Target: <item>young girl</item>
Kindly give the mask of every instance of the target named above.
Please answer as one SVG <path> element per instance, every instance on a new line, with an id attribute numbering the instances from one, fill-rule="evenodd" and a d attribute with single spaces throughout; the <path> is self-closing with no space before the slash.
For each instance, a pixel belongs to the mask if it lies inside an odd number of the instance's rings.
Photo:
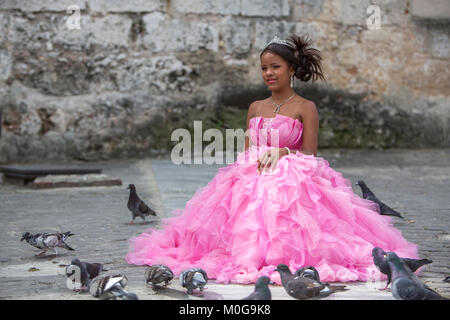
<path id="1" fill-rule="evenodd" d="M 261 276 L 268 276 L 280 285 L 279 273 L 273 271 L 279 263 L 287 264 L 293 271 L 303 266 L 315 266 L 323 282 L 365 281 L 378 279 L 382 276 L 373 263 L 371 252 L 374 247 L 396 252 L 399 256 L 417 258 L 417 247 L 403 238 L 401 232 L 392 226 L 391 217 L 383 216 L 373 209 L 373 204 L 353 193 L 350 181 L 331 168 L 325 159 L 317 157 L 318 113 L 314 103 L 296 94 L 290 84 L 294 76 L 302 81 L 323 79 L 320 51 L 310 47 L 308 39 L 292 35 L 289 40 L 281 40 L 276 37 L 265 47 L 260 56 L 262 76 L 272 94 L 265 100 L 253 102 L 248 109 L 247 126 L 251 134 L 245 140 L 245 151 L 239 154 L 236 162 L 220 169 L 207 186 L 200 188 L 188 202 L 183 210 L 176 210 L 173 217 L 164 220 L 163 228 L 159 230 L 149 229 L 142 234 L 129 240 L 131 249 L 126 258 L 128 263 L 140 265 L 165 264 L 178 275 L 183 269 L 194 267 L 203 268 L 211 279 L 224 283 L 253 283 Z"/>

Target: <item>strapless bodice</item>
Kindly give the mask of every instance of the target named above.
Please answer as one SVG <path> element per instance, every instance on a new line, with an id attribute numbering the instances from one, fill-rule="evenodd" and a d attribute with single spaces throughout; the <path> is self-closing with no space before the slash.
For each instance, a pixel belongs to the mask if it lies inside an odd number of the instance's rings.
<path id="1" fill-rule="evenodd" d="M 260 116 L 251 118 L 249 122 L 249 126 L 250 138 L 253 145 L 263 145 L 277 147 L 287 147 L 291 149 L 295 149 L 300 150 L 302 145 L 302 140 L 303 124 L 298 119 L 294 119 L 288 116 L 277 114 L 272 118 L 264 118 Z"/>

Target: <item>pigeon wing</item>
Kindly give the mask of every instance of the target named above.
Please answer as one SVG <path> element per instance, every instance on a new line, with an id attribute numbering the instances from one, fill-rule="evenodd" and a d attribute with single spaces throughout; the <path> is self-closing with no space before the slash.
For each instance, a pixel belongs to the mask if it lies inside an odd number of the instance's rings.
<path id="1" fill-rule="evenodd" d="M 424 289 L 417 283 L 411 279 L 404 277 L 406 278 L 401 278 L 396 280 L 395 286 L 395 290 L 397 294 L 401 299 L 406 300 L 423 300 L 426 298 L 426 294 Z"/>
<path id="2" fill-rule="evenodd" d="M 313 280 L 306 278 L 301 277 L 297 277 L 289 281 L 287 285 L 290 294 L 294 296 L 294 298 L 296 294 L 301 299 L 305 299 L 317 296 L 324 287 L 325 289 L 325 285 Z"/>
<path id="3" fill-rule="evenodd" d="M 88 263 L 86 262 L 85 264 L 87 272 L 88 272 L 90 279 L 92 279 L 98 276 L 102 270 L 103 268 L 102 264 L 96 263 Z"/>
<path id="4" fill-rule="evenodd" d="M 287 282 L 285 288 L 288 294 L 297 299 L 306 299 L 310 297 L 307 294 L 307 286 L 305 282 L 301 281 L 298 280 L 298 278 L 294 278 Z"/>
<path id="5" fill-rule="evenodd" d="M 47 234 L 43 233 L 45 234 L 37 234 L 33 236 L 30 240 L 30 241 L 27 240 L 28 243 L 37 248 L 42 249 L 47 249 L 46 244 L 45 246 L 44 239 L 45 239 Z"/>
<path id="6" fill-rule="evenodd" d="M 190 271 L 188 272 L 184 275 L 184 277 L 182 283 L 183 287 L 186 287 L 186 285 L 192 282 L 193 277 L 195 273 L 194 271 Z"/>
<path id="7" fill-rule="evenodd" d="M 438 300 L 445 299 L 435 291 L 429 287 L 427 285 L 423 284 L 424 290 L 425 290 L 426 300 Z"/>
<path id="8" fill-rule="evenodd" d="M 149 215 L 151 211 L 150 211 L 151 209 L 146 205 L 144 201 L 140 201 L 139 206 L 139 210 L 141 213 Z"/>
<path id="9" fill-rule="evenodd" d="M 152 279 L 154 271 L 154 267 L 151 266 L 149 267 L 145 270 L 145 272 L 144 276 L 147 283 L 152 281 Z"/>
<path id="10" fill-rule="evenodd" d="M 326 286 L 326 285 L 314 280 L 308 278 L 304 278 L 305 280 L 309 280 L 311 281 L 307 281 L 307 288 L 306 290 L 311 297 L 313 297 L 319 295 L 321 290 L 323 290 Z"/>
<path id="11" fill-rule="evenodd" d="M 424 265 L 432 263 L 434 261 L 427 259 L 418 259 L 402 258 L 403 262 L 410 268 L 412 272 L 415 272 L 416 270 Z"/>
<path id="12" fill-rule="evenodd" d="M 105 292 L 108 291 L 117 284 L 120 283 L 123 287 L 122 283 L 123 277 L 122 275 L 115 275 L 108 277 L 108 278 L 104 286 L 104 290 Z"/>
<path id="13" fill-rule="evenodd" d="M 48 234 L 44 237 L 43 238 L 43 243 L 46 248 L 52 248 L 57 246 L 60 244 L 61 238 L 59 235 L 60 234 Z"/>
<path id="14" fill-rule="evenodd" d="M 162 277 L 165 271 L 164 269 L 160 268 L 155 268 L 153 271 L 152 275 L 152 279 L 153 281 L 157 281 L 159 282 L 163 281 Z"/>
<path id="15" fill-rule="evenodd" d="M 382 213 L 391 215 L 396 216 L 402 218 L 404 217 L 400 214 L 400 213 L 383 203 L 382 204 L 380 207 L 380 209 Z"/>

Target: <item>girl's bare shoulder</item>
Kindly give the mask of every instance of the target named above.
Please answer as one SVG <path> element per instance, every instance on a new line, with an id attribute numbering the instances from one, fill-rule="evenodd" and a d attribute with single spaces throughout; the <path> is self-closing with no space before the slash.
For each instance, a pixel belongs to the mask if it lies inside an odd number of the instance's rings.
<path id="1" fill-rule="evenodd" d="M 249 114 L 251 114 L 253 115 L 259 112 L 261 106 L 264 102 L 266 100 L 256 100 L 251 103 L 248 110 Z"/>
<path id="2" fill-rule="evenodd" d="M 300 118 L 304 118 L 317 114 L 317 108 L 314 102 L 305 98 L 299 97 L 299 98 L 296 104 L 296 110 L 299 117 Z"/>

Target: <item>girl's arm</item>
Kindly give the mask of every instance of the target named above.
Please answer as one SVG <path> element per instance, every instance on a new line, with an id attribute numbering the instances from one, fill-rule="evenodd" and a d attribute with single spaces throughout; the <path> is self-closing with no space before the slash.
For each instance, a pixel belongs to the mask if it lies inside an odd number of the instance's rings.
<path id="1" fill-rule="evenodd" d="M 313 102 L 309 101 L 304 104 L 302 109 L 303 131 L 302 135 L 303 135 L 302 149 L 298 152 L 302 152 L 304 154 L 317 156 L 318 142 L 319 118 L 316 106 Z"/>

